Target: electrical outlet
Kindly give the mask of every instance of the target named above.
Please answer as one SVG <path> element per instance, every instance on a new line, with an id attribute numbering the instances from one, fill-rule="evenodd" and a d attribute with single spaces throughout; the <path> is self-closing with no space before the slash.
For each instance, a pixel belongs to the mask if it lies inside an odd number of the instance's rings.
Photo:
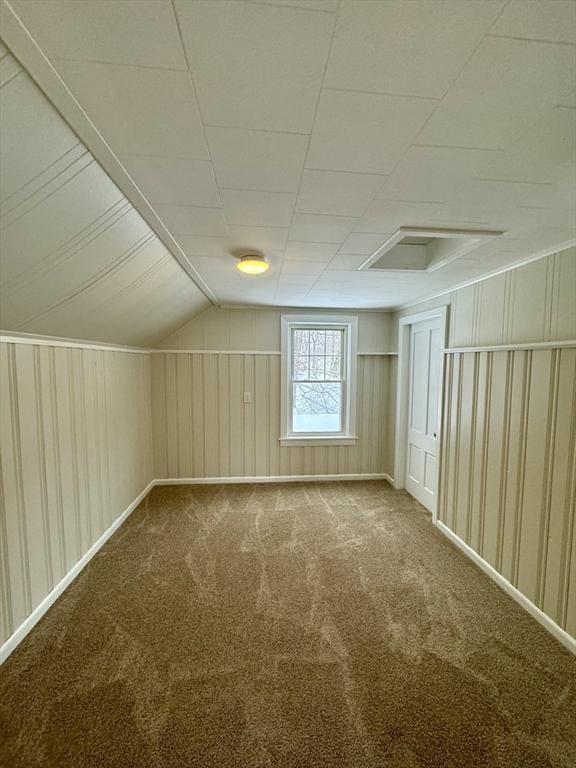
<path id="1" fill-rule="evenodd" d="M 244 404 L 250 404 L 252 401 L 251 396 L 251 392 L 244 392 L 243 400 Z"/>

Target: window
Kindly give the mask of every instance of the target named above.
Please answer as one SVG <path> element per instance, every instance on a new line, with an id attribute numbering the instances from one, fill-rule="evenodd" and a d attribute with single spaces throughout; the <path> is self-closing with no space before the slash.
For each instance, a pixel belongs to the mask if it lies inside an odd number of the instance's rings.
<path id="1" fill-rule="evenodd" d="M 308 317 L 284 315 L 282 319 L 282 432 L 281 443 L 287 445 L 354 444 L 357 439 L 354 433 L 355 413 L 355 388 L 357 321 L 355 317 L 344 316 L 326 317 Z"/>

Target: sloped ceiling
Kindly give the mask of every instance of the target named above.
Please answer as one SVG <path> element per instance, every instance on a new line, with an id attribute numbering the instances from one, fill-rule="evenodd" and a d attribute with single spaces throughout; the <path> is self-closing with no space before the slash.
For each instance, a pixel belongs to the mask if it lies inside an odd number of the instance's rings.
<path id="1" fill-rule="evenodd" d="M 9 0 L 9 5 L 106 141 L 128 174 L 220 302 L 325 307 L 388 308 L 429 296 L 567 243 L 576 236 L 575 130 L 576 126 L 576 2 L 566 0 L 277 0 Z M 356 268 L 401 225 L 502 230 L 505 234 L 432 274 L 366 273 Z M 263 251 L 272 268 L 258 279 L 238 276 L 233 253 L 250 249 Z M 128 189 L 111 175 L 134 203 Z"/>
<path id="2" fill-rule="evenodd" d="M 4 45 L 0 49 L 1 166 L 0 177 L 0 326 L 1 330 L 100 341 L 124 345 L 151 346 L 209 305 L 208 300 L 103 170 Z"/>

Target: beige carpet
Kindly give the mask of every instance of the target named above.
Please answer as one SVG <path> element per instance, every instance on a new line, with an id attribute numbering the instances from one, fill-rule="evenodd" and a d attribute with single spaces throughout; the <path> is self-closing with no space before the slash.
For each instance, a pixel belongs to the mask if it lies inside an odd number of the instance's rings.
<path id="1" fill-rule="evenodd" d="M 172 487 L 156 488 L 0 669 L 0 763 L 3 767 L 200 768 L 420 768 L 541 768 L 576 765 L 576 662 L 564 649 L 431 526 L 429 515 L 413 499 L 381 482 Z"/>

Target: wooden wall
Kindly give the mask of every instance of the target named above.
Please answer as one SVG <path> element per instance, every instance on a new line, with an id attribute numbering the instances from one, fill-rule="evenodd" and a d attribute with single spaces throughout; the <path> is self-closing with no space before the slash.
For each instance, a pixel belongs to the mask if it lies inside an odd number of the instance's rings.
<path id="1" fill-rule="evenodd" d="M 544 342 L 576 339 L 576 246 L 566 250 L 427 301 L 412 305 L 394 314 L 394 319 L 426 309 L 446 305 L 450 306 L 449 329 L 449 347 L 459 347 Z M 397 339 L 397 327 L 392 328 L 393 344 Z"/>
<path id="2" fill-rule="evenodd" d="M 0 438 L 1 458 L 0 555 L 0 645 L 16 630 L 113 522 L 143 490 L 152 478 L 150 382 L 150 357 L 146 354 L 78 348 L 0 342 Z"/>
<path id="3" fill-rule="evenodd" d="M 449 305 L 449 349 L 445 357 L 444 421 L 442 429 L 442 459 L 439 519 L 542 611 L 572 636 L 576 636 L 576 310 L 576 248 L 572 248 L 402 311 L 396 317 L 445 304 Z M 535 345 L 530 349 L 517 349 L 518 344 Z"/>
<path id="4" fill-rule="evenodd" d="M 576 347 L 529 350 L 455 353 L 446 356 L 446 375 L 441 487 L 439 519 L 463 540 L 531 601 L 571 635 L 576 637 Z"/>
<path id="5" fill-rule="evenodd" d="M 391 377 L 393 356 L 389 355 L 392 314 L 383 312 L 357 312 L 359 327 L 357 446 L 280 447 L 280 309 L 224 309 L 210 308 L 160 344 L 161 348 L 179 351 L 152 353 L 152 375 L 155 470 L 156 477 L 172 478 L 227 477 L 345 474 L 388 474 L 392 455 L 387 406 L 395 382 Z M 252 404 L 243 404 L 244 391 L 252 392 Z M 322 314 L 335 314 L 326 309 Z"/>
<path id="6" fill-rule="evenodd" d="M 357 424 L 358 442 L 356 446 L 280 447 L 280 354 L 205 353 L 152 353 L 152 390 L 154 437 L 154 465 L 156 478 L 253 477 L 288 475 L 362 474 L 386 473 L 388 469 L 387 439 L 388 429 L 386 404 L 390 388 L 390 357 L 383 355 L 360 355 L 358 359 L 358 401 Z M 243 394 L 246 390 L 252 393 L 252 402 L 244 405 Z"/>

